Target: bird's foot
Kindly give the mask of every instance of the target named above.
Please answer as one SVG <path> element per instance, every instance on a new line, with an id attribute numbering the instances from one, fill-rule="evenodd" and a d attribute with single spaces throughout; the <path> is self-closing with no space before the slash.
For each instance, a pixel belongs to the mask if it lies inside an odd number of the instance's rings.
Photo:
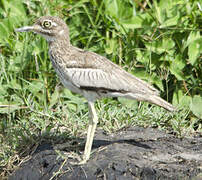
<path id="1" fill-rule="evenodd" d="M 80 162 L 79 161 L 77 165 L 83 165 L 87 163 L 87 159 L 82 159 Z"/>
<path id="2" fill-rule="evenodd" d="M 83 157 L 82 158 L 78 155 L 76 156 L 74 156 L 74 161 L 76 158 L 77 162 L 73 161 L 75 162 L 68 162 L 72 165 L 83 165 L 87 163 L 88 159 L 87 159 Z"/>

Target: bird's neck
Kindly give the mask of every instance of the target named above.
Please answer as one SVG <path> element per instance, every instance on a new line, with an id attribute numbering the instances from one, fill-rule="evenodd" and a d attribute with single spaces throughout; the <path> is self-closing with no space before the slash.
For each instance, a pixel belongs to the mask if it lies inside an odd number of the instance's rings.
<path id="1" fill-rule="evenodd" d="M 52 40 L 48 41 L 50 47 L 53 46 L 56 48 L 56 47 L 61 46 L 66 47 L 67 48 L 71 46 L 69 37 L 65 36 L 61 37 L 57 37 Z"/>
<path id="2" fill-rule="evenodd" d="M 71 49 L 71 45 L 69 40 L 68 38 L 60 39 L 62 38 L 57 38 L 53 41 L 49 41 L 48 44 L 49 42 L 49 54 L 54 65 L 55 64 L 60 65 L 55 61 L 61 60 L 69 54 L 70 54 Z"/>

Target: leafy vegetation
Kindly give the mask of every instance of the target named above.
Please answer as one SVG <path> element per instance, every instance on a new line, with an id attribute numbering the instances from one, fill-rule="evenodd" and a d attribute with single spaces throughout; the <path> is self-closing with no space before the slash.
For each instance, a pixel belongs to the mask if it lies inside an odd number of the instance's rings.
<path id="1" fill-rule="evenodd" d="M 0 0 L 0 97 L 0 141 L 2 145 L 0 149 L 0 157 L 1 177 L 8 173 L 20 162 L 22 157 L 26 155 L 31 145 L 41 141 L 47 136 L 79 136 L 84 135 L 88 120 L 88 112 L 85 99 L 72 93 L 60 85 L 47 55 L 48 46 L 44 39 L 31 33 L 18 34 L 14 32 L 15 28 L 33 23 L 35 19 L 43 15 L 53 15 L 62 17 L 67 23 L 70 29 L 71 41 L 73 45 L 95 52 L 107 57 L 112 61 L 118 64 L 131 73 L 148 82 L 155 85 L 162 92 L 161 96 L 182 110 L 177 113 L 171 114 L 158 107 L 123 99 L 103 99 L 96 104 L 100 119 L 99 126 L 108 132 L 132 125 L 151 126 L 166 129 L 181 136 L 189 132 L 201 132 L 202 112 L 202 45 L 201 30 L 202 18 L 201 14 L 202 4 L 197 0 L 184 1 L 180 0 L 141 1 L 135 0 L 107 0 L 103 1 L 91 0 L 74 1 L 70 0 L 50 0 L 44 1 L 40 0 L 22 1 Z"/>

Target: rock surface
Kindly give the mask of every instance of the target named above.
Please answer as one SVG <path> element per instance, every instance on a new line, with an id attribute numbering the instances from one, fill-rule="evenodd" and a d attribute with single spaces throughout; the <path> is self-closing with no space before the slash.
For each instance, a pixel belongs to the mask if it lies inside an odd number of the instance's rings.
<path id="1" fill-rule="evenodd" d="M 137 127 L 132 127 L 122 131 L 120 131 L 110 135 L 105 135 L 102 131 L 98 130 L 94 140 L 92 155 L 89 161 L 84 165 L 72 165 L 72 158 L 68 157 L 68 150 L 59 152 L 64 156 L 60 156 L 58 152 L 54 150 L 56 145 L 49 143 L 42 143 L 36 150 L 29 161 L 26 162 L 9 177 L 9 180 L 49 180 L 53 179 L 64 180 L 82 180 L 86 179 L 91 180 L 123 180 L 142 179 L 146 180 L 167 179 L 171 180 L 182 179 L 191 179 L 198 180 L 202 179 L 202 136 L 199 135 L 195 137 L 179 139 L 174 136 L 158 130 L 157 129 Z"/>

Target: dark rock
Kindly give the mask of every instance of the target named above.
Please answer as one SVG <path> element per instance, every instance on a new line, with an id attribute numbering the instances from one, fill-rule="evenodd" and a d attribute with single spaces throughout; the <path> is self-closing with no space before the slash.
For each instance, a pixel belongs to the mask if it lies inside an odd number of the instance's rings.
<path id="1" fill-rule="evenodd" d="M 189 179 L 200 178 L 202 173 L 202 137 L 198 136 L 191 138 L 178 139 L 173 135 L 167 134 L 156 129 L 148 128 L 135 127 L 106 136 L 102 131 L 98 131 L 95 137 L 93 148 L 93 153 L 89 161 L 84 165 L 71 165 L 70 161 L 74 160 L 66 155 L 65 156 L 66 151 L 61 151 L 62 157 L 54 150 L 54 144 L 42 143 L 37 149 L 30 160 L 25 163 L 9 177 L 9 180 L 48 180 L 52 179 L 63 180 L 106 180 L 125 180 L 140 179 L 144 180 L 171 179 Z"/>

